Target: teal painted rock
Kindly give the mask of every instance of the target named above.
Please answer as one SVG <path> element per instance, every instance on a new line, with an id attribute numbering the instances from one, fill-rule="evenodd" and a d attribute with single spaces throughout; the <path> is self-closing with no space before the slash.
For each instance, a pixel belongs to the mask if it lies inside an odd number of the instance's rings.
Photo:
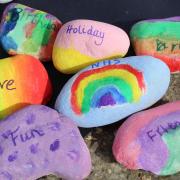
<path id="1" fill-rule="evenodd" d="M 13 0 L 0 0 L 0 2 L 1 4 L 11 2 Z"/>
<path id="2" fill-rule="evenodd" d="M 150 55 L 160 59 L 166 63 L 169 67 L 172 73 L 180 71 L 180 33 L 179 35 L 180 27 L 180 17 L 171 17 L 173 18 L 159 19 L 154 19 L 141 21 L 135 24 L 132 28 L 130 33 L 132 42 L 136 53 L 136 55 Z"/>
<path id="3" fill-rule="evenodd" d="M 169 86 L 170 76 L 169 68 L 161 61 L 155 58 L 148 56 L 135 56 L 122 59 L 107 60 L 94 64 L 79 72 L 69 80 L 60 93 L 55 104 L 55 108 L 60 112 L 74 120 L 80 127 L 95 127 L 110 124 L 126 117 L 133 113 L 149 107 L 160 99 L 165 93 Z"/>
<path id="4" fill-rule="evenodd" d="M 52 56 L 52 51 L 55 39 L 58 32 L 61 26 L 61 22 L 55 17 L 45 12 L 41 11 L 20 4 L 14 3 L 10 3 L 7 7 L 4 12 L 0 26 L 0 41 L 3 47 L 7 53 L 11 55 L 20 54 L 26 54 L 34 56 L 42 61 L 46 61 L 51 60 Z"/>
<path id="5" fill-rule="evenodd" d="M 91 160 L 89 151 L 75 123 L 68 118 L 54 110 L 45 106 L 39 105 L 32 105 L 26 107 L 7 117 L 7 118 L 0 122 L 0 180 L 34 180 L 47 175 L 53 174 L 65 180 L 81 180 L 85 178 L 90 174 L 91 168 Z"/>
<path id="6" fill-rule="evenodd" d="M 140 112 L 135 114 L 125 121 L 123 125 L 119 129 L 116 135 L 113 146 L 113 153 L 117 161 L 125 166 L 130 169 L 141 169 L 152 172 L 158 175 L 169 175 L 174 174 L 180 171 L 180 115 L 180 101 L 176 101 L 178 102 L 169 103 L 155 108 Z"/>

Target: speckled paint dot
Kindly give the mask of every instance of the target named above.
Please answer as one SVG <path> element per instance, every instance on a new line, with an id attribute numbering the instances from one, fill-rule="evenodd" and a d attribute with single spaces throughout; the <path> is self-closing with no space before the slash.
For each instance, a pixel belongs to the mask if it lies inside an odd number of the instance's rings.
<path id="1" fill-rule="evenodd" d="M 67 153 L 67 154 L 70 159 L 75 160 L 75 161 L 79 159 L 79 152 L 75 150 L 72 150 Z"/>
<path id="2" fill-rule="evenodd" d="M 11 130 L 7 130 L 6 132 L 2 133 L 2 137 L 5 139 L 9 139 L 8 138 L 11 133 Z"/>
<path id="3" fill-rule="evenodd" d="M 3 153 L 3 149 L 0 145 L 0 157 Z"/>
<path id="4" fill-rule="evenodd" d="M 40 107 L 40 110 L 44 112 L 49 112 L 50 110 L 51 109 L 45 106 L 41 106 L 43 107 Z"/>
<path id="5" fill-rule="evenodd" d="M 13 180 L 13 178 L 11 174 L 6 171 L 2 172 L 0 174 L 0 179 L 3 180 Z"/>
<path id="6" fill-rule="evenodd" d="M 33 124 L 36 118 L 36 116 L 35 115 L 31 113 L 32 114 L 28 114 L 28 116 L 26 120 L 26 121 L 28 125 Z"/>
<path id="7" fill-rule="evenodd" d="M 32 173 L 35 169 L 35 165 L 31 160 L 27 162 L 24 166 L 27 172 Z"/>
<path id="8" fill-rule="evenodd" d="M 54 152 L 55 151 L 59 149 L 60 145 L 60 141 L 59 140 L 55 140 L 50 146 L 50 150 Z"/>
<path id="9" fill-rule="evenodd" d="M 59 131 L 61 126 L 62 125 L 58 122 L 51 122 L 53 123 L 48 123 L 48 129 L 52 130 L 53 131 Z"/>
<path id="10" fill-rule="evenodd" d="M 73 130 L 69 132 L 69 135 L 72 137 L 78 137 L 77 133 L 75 133 L 77 132 Z"/>
<path id="11" fill-rule="evenodd" d="M 19 152 L 15 151 L 14 153 L 8 156 L 8 161 L 11 162 L 15 161 L 17 158 L 17 153 Z"/>
<path id="12" fill-rule="evenodd" d="M 33 144 L 30 146 L 30 150 L 32 154 L 36 154 L 38 151 L 38 147 L 39 143 L 35 144 Z"/>
<path id="13" fill-rule="evenodd" d="M 48 167 L 50 163 L 48 159 L 46 158 L 45 157 L 43 167 L 46 168 Z"/>

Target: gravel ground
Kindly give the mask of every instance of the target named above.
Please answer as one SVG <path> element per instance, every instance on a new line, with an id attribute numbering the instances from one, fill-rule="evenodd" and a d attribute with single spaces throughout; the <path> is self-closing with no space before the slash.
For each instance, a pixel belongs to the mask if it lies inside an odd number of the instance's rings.
<path id="1" fill-rule="evenodd" d="M 112 149 L 112 145 L 115 133 L 122 122 L 119 122 L 112 125 L 107 126 L 99 128 L 95 128 L 90 131 L 84 138 L 90 150 L 92 159 L 93 168 L 91 173 L 87 180 L 179 180 L 180 178 L 180 173 L 175 175 L 163 177 L 159 177 L 147 172 L 140 170 L 135 171 L 129 170 L 125 168 L 121 165 L 117 163 L 113 157 L 111 147 Z M 166 103 L 167 102 L 171 102 L 176 100 L 180 100 L 180 74 L 173 74 L 171 80 L 171 84 L 167 93 L 161 101 L 154 105 L 155 106 Z M 39 179 L 40 180 L 60 180 L 54 176 L 49 176 Z"/>

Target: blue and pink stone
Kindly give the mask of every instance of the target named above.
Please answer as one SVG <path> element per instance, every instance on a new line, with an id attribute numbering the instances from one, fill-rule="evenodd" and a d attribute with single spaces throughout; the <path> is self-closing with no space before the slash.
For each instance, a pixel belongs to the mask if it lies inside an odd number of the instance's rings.
<path id="1" fill-rule="evenodd" d="M 91 160 L 89 151 L 76 125 L 70 120 L 64 116 L 58 113 L 54 110 L 42 105 L 31 105 L 13 114 L 0 122 L 0 180 L 19 180 L 19 178 L 25 180 L 34 180 L 46 175 L 53 174 L 67 180 L 80 180 L 86 178 L 90 174 L 91 168 Z"/>

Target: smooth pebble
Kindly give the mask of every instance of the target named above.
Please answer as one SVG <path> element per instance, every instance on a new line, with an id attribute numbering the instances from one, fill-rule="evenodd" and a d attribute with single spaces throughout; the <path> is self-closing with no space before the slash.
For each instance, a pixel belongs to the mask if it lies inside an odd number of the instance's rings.
<path id="1" fill-rule="evenodd" d="M 136 53 L 136 55 L 151 55 L 164 61 L 169 67 L 172 73 L 179 72 L 180 70 L 180 37 L 179 33 L 180 29 L 180 15 L 179 17 L 175 17 L 163 19 L 156 19 L 140 21 L 133 26 L 130 33 L 132 42 Z"/>
<path id="2" fill-rule="evenodd" d="M 180 101 L 176 101 L 178 102 L 168 103 L 155 108 L 140 112 L 134 115 L 127 119 L 124 123 L 119 129 L 116 135 L 113 145 L 113 153 L 117 161 L 125 166 L 130 169 L 141 169 L 152 172 L 158 175 L 169 175 L 174 174 L 180 171 L 180 115 Z"/>
<path id="3" fill-rule="evenodd" d="M 55 109 L 74 120 L 80 127 L 95 127 L 110 124 L 120 120 L 134 113 L 150 106 L 159 100 L 166 92 L 168 88 L 170 80 L 170 72 L 165 63 L 155 58 L 148 56 L 135 56 L 121 59 L 107 60 L 99 62 L 88 67 L 74 75 L 66 84 L 61 91 L 56 101 Z"/>
<path id="4" fill-rule="evenodd" d="M 70 120 L 61 114 L 50 108 L 42 105 L 31 105 L 21 110 L 6 118 L 5 120 L 0 122 L 0 180 L 34 180 L 47 175 L 53 174 L 67 180 L 81 180 L 87 177 L 91 170 L 91 160 L 89 151 L 76 125 Z"/>
<path id="5" fill-rule="evenodd" d="M 59 30 L 61 26 L 61 22 L 55 17 L 45 12 L 34 9 L 24 5 L 15 3 L 10 3 L 4 11 L 0 27 L 0 41 L 5 51 L 11 55 L 20 54 L 28 54 L 34 56 L 42 61 L 48 61 L 52 59 L 52 51 L 55 39 Z"/>
<path id="6" fill-rule="evenodd" d="M 121 57 L 125 56 L 129 48 L 130 43 L 128 35 L 122 29 L 112 25 L 106 23 L 90 20 L 73 20 L 63 25 L 59 32 L 54 45 L 53 52 L 53 62 L 55 66 L 60 72 L 67 73 L 74 73 L 100 60 Z"/>

